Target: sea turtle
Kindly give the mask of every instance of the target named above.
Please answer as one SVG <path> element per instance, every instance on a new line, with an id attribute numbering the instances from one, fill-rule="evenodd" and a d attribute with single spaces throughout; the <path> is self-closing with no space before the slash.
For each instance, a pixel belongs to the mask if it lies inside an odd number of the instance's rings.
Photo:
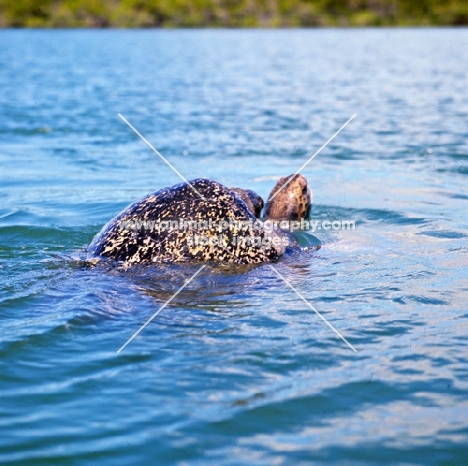
<path id="1" fill-rule="evenodd" d="M 206 261 L 218 261 L 245 264 L 275 261 L 284 253 L 291 238 L 278 227 L 276 220 L 298 220 L 308 215 L 312 200 L 311 191 L 303 175 L 290 175 L 279 180 L 267 201 L 264 221 L 258 219 L 263 206 L 263 199 L 253 191 L 227 187 L 213 180 L 201 178 L 156 191 L 129 206 L 105 225 L 92 241 L 87 250 L 91 258 L 109 258 L 129 264 L 148 263 Z"/>

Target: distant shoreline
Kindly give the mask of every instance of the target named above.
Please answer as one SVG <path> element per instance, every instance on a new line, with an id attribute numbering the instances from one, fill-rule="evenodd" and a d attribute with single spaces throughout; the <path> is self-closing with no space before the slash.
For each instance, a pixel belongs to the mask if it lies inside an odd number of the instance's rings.
<path id="1" fill-rule="evenodd" d="M 79 29 L 83 28 L 102 29 L 112 28 L 123 29 L 141 29 L 204 28 L 261 29 L 325 28 L 404 27 L 468 27 L 468 2 L 464 0 L 421 0 L 417 2 L 410 0 L 314 0 L 271 0 L 267 1 L 243 0 L 232 2 L 225 0 L 180 0 L 176 2 L 157 0 L 143 2 L 139 0 L 102 0 L 4 0 L 0 8 L 0 28 Z"/>
<path id="2" fill-rule="evenodd" d="M 220 26 L 180 27 L 118 27 L 114 26 L 98 27 L 89 26 L 71 27 L 45 27 L 47 26 L 23 27 L 1 26 L 0 31 L 98 31 L 195 31 L 201 32 L 204 31 L 302 31 L 329 31 L 334 30 L 338 31 L 353 30 L 357 31 L 374 30 L 441 30 L 461 30 L 468 29 L 468 25 L 429 25 L 419 26 L 415 25 L 409 26 L 404 26 L 397 25 L 393 26 L 334 26 L 304 27 L 224 27 Z"/>

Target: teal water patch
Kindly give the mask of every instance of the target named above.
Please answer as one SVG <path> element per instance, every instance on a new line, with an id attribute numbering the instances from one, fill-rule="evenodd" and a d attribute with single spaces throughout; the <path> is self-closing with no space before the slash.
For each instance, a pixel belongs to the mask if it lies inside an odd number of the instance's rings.
<path id="1" fill-rule="evenodd" d="M 426 231 L 419 233 L 421 234 L 432 237 L 436 238 L 447 239 L 456 239 L 465 238 L 466 234 L 458 232 L 444 231 Z"/>

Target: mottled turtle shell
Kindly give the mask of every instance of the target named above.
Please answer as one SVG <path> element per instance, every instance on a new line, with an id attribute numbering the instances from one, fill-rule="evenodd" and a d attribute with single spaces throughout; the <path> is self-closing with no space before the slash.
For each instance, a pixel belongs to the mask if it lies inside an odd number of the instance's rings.
<path id="1" fill-rule="evenodd" d="M 285 247 L 281 242 L 282 234 L 275 231 L 267 231 L 236 192 L 213 180 L 201 178 L 189 182 L 162 189 L 147 196 L 129 206 L 116 217 L 106 224 L 94 238 L 88 248 L 88 254 L 92 257 L 108 258 L 127 263 L 197 262 L 218 261 L 247 264 L 275 261 L 284 253 Z M 228 223 L 232 220 L 230 228 L 220 229 L 220 221 Z M 182 222 L 189 228 L 175 227 L 174 222 Z M 194 227 L 190 227 L 190 220 L 199 223 Z M 244 222 L 244 228 L 239 227 L 240 221 Z M 204 225 L 200 230 L 201 220 Z"/>

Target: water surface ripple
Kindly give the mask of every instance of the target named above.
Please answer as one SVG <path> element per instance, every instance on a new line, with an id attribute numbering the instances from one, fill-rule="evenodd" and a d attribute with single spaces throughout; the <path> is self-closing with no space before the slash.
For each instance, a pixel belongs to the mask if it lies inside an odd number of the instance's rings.
<path id="1" fill-rule="evenodd" d="M 468 173 L 467 30 L 382 30 L 214 31 L 3 31 L 0 59 L 0 197 L 0 383 L 0 463 L 10 465 L 247 464 L 464 464 L 468 455 L 468 312 L 467 179 Z M 79 260 L 84 247 L 107 221 L 128 204 L 149 192 L 180 180 L 116 115 L 120 112 L 189 179 L 205 175 L 226 184 L 251 188 L 266 196 L 279 176 L 295 172 L 354 112 L 355 120 L 303 170 L 314 191 L 314 220 L 355 220 L 355 231 L 314 231 L 323 248 L 294 253 L 274 265 L 357 350 L 354 354 L 269 267 L 209 266 L 118 355 L 117 350 L 197 270 L 197 266 L 165 265 L 123 270 L 117 267 L 85 267 Z"/>

